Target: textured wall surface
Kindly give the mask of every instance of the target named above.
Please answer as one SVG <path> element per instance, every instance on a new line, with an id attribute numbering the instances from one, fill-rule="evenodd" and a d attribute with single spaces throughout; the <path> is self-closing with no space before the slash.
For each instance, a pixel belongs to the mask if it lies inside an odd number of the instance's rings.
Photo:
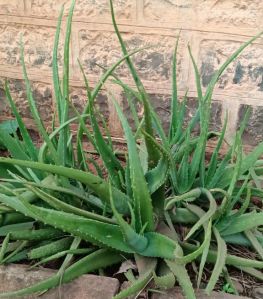
<path id="1" fill-rule="evenodd" d="M 123 37 L 130 49 L 148 46 L 152 47 L 134 56 L 134 61 L 149 93 L 154 106 L 161 117 L 166 127 L 169 114 L 171 89 L 171 60 L 176 38 L 181 28 L 181 37 L 178 56 L 178 74 L 179 93 L 182 97 L 189 87 L 187 110 L 190 118 L 196 108 L 196 94 L 193 70 L 187 49 L 187 44 L 191 45 L 192 51 L 201 73 L 203 88 L 206 88 L 211 77 L 228 56 L 244 42 L 263 29 L 263 0 L 114 0 L 116 15 Z M 5 78 L 9 79 L 12 93 L 23 116 L 30 122 L 30 115 L 25 98 L 25 91 L 19 58 L 19 37 L 22 32 L 25 48 L 25 59 L 35 98 L 44 121 L 49 122 L 52 116 L 54 106 L 52 86 L 51 62 L 55 28 L 61 5 L 66 0 L 0 0 L 0 108 L 1 118 L 12 116 L 5 102 L 2 83 Z M 248 106 L 252 106 L 252 112 L 245 134 L 246 144 L 254 145 L 263 138 L 263 41 L 261 37 L 243 52 L 239 58 L 227 68 L 215 90 L 211 128 L 216 129 L 221 127 L 226 111 L 228 111 L 229 124 L 228 137 L 232 137 Z M 86 101 L 82 78 L 78 65 L 79 58 L 92 84 L 95 84 L 102 72 L 98 65 L 109 66 L 122 56 L 111 22 L 108 0 L 77 0 L 73 23 L 71 46 L 71 98 L 78 108 L 82 108 Z M 128 113 L 127 104 L 123 95 L 119 89 L 109 84 L 99 97 L 99 105 L 107 117 L 113 135 L 121 136 L 122 132 L 111 102 L 107 98 L 107 89 L 113 90 L 116 98 Z M 127 68 L 123 65 L 117 71 L 118 75 L 132 85 Z M 60 66 L 63 52 L 60 46 L 59 55 Z M 66 13 L 71 1 L 66 1 Z M 65 18 L 62 26 L 65 28 Z"/>

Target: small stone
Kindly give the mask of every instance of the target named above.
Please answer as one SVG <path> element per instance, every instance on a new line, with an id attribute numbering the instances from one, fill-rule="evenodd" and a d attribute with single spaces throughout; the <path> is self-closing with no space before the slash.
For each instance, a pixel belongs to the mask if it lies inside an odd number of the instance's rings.
<path id="1" fill-rule="evenodd" d="M 254 289 L 253 294 L 253 298 L 258 299 L 262 299 L 263 297 L 263 287 L 258 287 Z"/>
<path id="2" fill-rule="evenodd" d="M 117 279 L 93 275 L 84 275 L 70 283 L 62 285 L 63 286 L 50 290 L 41 296 L 42 299 L 55 299 L 59 298 L 64 299 L 110 299 L 118 292 L 119 286 L 119 282 Z M 42 269 L 32 270 L 28 270 L 28 266 L 17 265 L 0 266 L 0 293 L 17 290 L 30 286 L 39 281 L 46 279 L 56 273 L 52 270 Z M 29 299 L 33 299 L 40 298 L 36 295 L 31 295 L 22 298 Z"/>

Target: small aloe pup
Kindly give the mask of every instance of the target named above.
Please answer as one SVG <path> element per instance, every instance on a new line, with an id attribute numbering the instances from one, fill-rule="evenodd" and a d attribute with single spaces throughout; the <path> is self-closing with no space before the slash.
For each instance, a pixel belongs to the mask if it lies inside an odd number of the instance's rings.
<path id="1" fill-rule="evenodd" d="M 205 291 L 210 294 L 222 273 L 227 275 L 227 266 L 233 266 L 262 280 L 263 259 L 262 234 L 263 214 L 251 200 L 252 193 L 263 199 L 263 193 L 258 183 L 262 178 L 262 164 L 259 158 L 263 152 L 263 144 L 259 144 L 251 154 L 244 156 L 242 149 L 241 138 L 244 127 L 243 123 L 226 157 L 220 158 L 219 153 L 226 129 L 226 122 L 221 133 L 216 133 L 218 144 L 208 164 L 205 160 L 206 143 L 212 134 L 208 129 L 213 89 L 221 74 L 243 49 L 253 42 L 259 35 L 242 45 L 223 65 L 213 77 L 204 96 L 197 67 L 191 54 L 196 75 L 199 107 L 197 113 L 185 128 L 184 126 L 185 102 L 178 102 L 176 80 L 176 50 L 174 55 L 171 123 L 169 133 L 165 133 L 133 64 L 132 56 L 142 50 L 128 52 L 120 34 L 115 20 L 112 0 L 110 4 L 113 23 L 124 56 L 105 72 L 92 89 L 80 63 L 87 92 L 87 104 L 80 114 L 71 103 L 69 95 L 69 48 L 71 25 L 75 2 L 73 0 L 68 19 L 64 52 L 63 80 L 59 76 L 57 56 L 63 8 L 59 18 L 53 54 L 53 76 L 56 105 L 56 118 L 51 132 L 47 133 L 39 116 L 27 75 L 23 57 L 23 44 L 21 48 L 22 63 L 30 108 L 44 143 L 38 150 L 34 145 L 16 108 L 6 82 L 6 94 L 18 122 L 22 138 L 6 138 L 0 128 L 0 138 L 6 145 L 12 158 L 1 158 L 0 211 L 1 220 L 0 235 L 4 237 L 0 252 L 0 264 L 24 260 L 35 261 L 35 266 L 64 257 L 63 262 L 57 274 L 28 288 L 0 295 L 0 298 L 25 296 L 34 293 L 40 293 L 70 281 L 86 273 L 95 272 L 120 264 L 128 259 L 136 263 L 136 271 L 128 270 L 125 274 L 131 285 L 116 295 L 114 299 L 136 296 L 149 285 L 156 289 L 166 290 L 178 283 L 187 299 L 196 299 L 193 284 L 198 287 L 201 281 L 204 268 L 207 263 L 215 265 Z M 135 133 L 131 128 L 121 108 L 110 93 L 115 108 L 122 125 L 127 145 L 127 156 L 124 166 L 123 159 L 114 150 L 105 119 L 101 115 L 96 105 L 97 95 L 109 77 L 123 88 L 132 111 L 136 126 Z M 259 256 L 254 261 L 228 253 L 227 243 L 234 243 L 251 248 Z M 123 61 L 127 63 L 136 86 L 136 91 L 120 80 L 114 72 Z M 102 167 L 84 149 L 84 143 L 87 138 L 102 162 Z M 76 151 L 72 145 L 72 134 L 69 126 L 73 121 L 79 124 L 76 140 Z M 191 281 L 188 271 L 193 263 L 198 266 L 198 278 Z M 137 101 L 144 107 L 144 117 L 140 121 L 135 108 Z M 194 136 L 192 132 L 196 125 L 200 125 L 200 133 Z M 71 119 L 68 114 L 71 107 L 77 116 Z"/>

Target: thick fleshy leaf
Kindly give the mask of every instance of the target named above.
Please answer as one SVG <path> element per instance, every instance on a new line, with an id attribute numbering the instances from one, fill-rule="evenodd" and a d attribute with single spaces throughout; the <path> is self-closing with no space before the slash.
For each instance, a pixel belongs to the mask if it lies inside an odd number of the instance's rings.
<path id="1" fill-rule="evenodd" d="M 146 231 L 150 231 L 154 229 L 153 214 L 153 210 L 152 203 L 148 187 L 144 175 L 142 167 L 140 163 L 140 159 L 137 151 L 136 144 L 134 137 L 130 128 L 128 122 L 116 101 L 114 101 L 115 108 L 121 121 L 126 138 L 127 141 L 129 160 L 130 175 L 131 181 L 131 186 L 133 193 L 136 221 L 136 230 L 139 232 L 144 225 L 146 225 Z"/>

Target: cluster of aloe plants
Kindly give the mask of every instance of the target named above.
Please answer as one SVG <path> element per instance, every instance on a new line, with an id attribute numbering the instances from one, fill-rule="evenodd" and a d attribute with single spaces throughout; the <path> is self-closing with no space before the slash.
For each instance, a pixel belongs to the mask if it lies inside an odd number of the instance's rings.
<path id="1" fill-rule="evenodd" d="M 40 148 L 36 148 L 15 105 L 7 81 L 5 85 L 6 96 L 18 123 L 21 136 L 9 136 L 0 126 L 0 139 L 9 151 L 11 158 L 0 158 L 0 224 L 0 234 L 3 238 L 0 254 L 0 264 L 29 260 L 35 266 L 64 258 L 57 274 L 28 288 L 0 295 L 0 297 L 17 297 L 42 292 L 90 272 L 95 272 L 111 266 L 120 264 L 128 259 L 136 262 L 136 272 L 129 268 L 125 274 L 131 285 L 113 298 L 118 299 L 138 294 L 150 283 L 152 288 L 167 289 L 179 283 L 187 299 L 195 298 L 193 286 L 199 288 L 206 265 L 212 265 L 211 276 L 206 285 L 206 293 L 211 293 L 221 275 L 228 277 L 228 267 L 234 267 L 263 281 L 263 213 L 252 200 L 255 196 L 262 202 L 263 194 L 261 187 L 263 167 L 260 157 L 263 153 L 263 141 L 247 156 L 242 149 L 242 136 L 246 121 L 242 123 L 233 143 L 223 158 L 219 153 L 223 143 L 227 125 L 226 120 L 221 132 L 209 132 L 209 123 L 213 90 L 221 74 L 236 57 L 260 35 L 253 38 L 239 48 L 220 68 L 214 75 L 206 91 L 202 90 L 197 66 L 189 48 L 195 72 L 199 106 L 195 116 L 185 125 L 185 116 L 187 92 L 182 102 L 178 99 L 176 75 L 178 37 L 172 65 L 172 83 L 171 118 L 169 132 L 165 132 L 132 62 L 132 56 L 144 49 L 128 52 L 120 34 L 115 20 L 112 1 L 110 2 L 113 24 L 124 56 L 110 68 L 106 69 L 95 87 L 91 88 L 80 62 L 87 93 L 87 103 L 82 112 L 78 112 L 72 104 L 69 94 L 69 48 L 72 19 L 75 1 L 73 1 L 69 12 L 64 47 L 63 79 L 60 78 L 57 59 L 63 8 L 59 17 L 53 55 L 53 77 L 56 105 L 52 131 L 48 133 L 40 117 L 34 100 L 25 66 L 22 40 L 21 45 L 21 60 L 26 85 L 28 102 L 43 143 Z M 136 129 L 132 130 L 121 108 L 109 90 L 109 97 L 113 102 L 122 125 L 127 144 L 126 163 L 115 152 L 110 135 L 104 136 L 107 126 L 106 122 L 99 123 L 101 116 L 96 106 L 96 98 L 107 79 L 122 87 L 131 109 Z M 118 78 L 115 71 L 121 63 L 126 63 L 134 80 L 136 88 L 131 87 Z M 251 259 L 237 256 L 228 251 L 227 244 L 237 244 L 251 249 L 257 258 Z M 207 143 L 211 136 L 216 136 L 218 141 L 211 158 L 207 161 L 205 154 Z M 100 166 L 83 147 L 87 139 L 104 164 Z M 70 124 L 77 121 L 79 125 L 74 149 Z M 140 120 L 136 112 L 137 102 L 144 107 L 144 117 Z M 191 264 L 196 264 L 198 271 L 196 277 L 189 272 Z M 75 111 L 76 117 L 69 118 L 69 110 Z M 193 134 L 195 127 L 199 127 L 199 134 Z"/>

